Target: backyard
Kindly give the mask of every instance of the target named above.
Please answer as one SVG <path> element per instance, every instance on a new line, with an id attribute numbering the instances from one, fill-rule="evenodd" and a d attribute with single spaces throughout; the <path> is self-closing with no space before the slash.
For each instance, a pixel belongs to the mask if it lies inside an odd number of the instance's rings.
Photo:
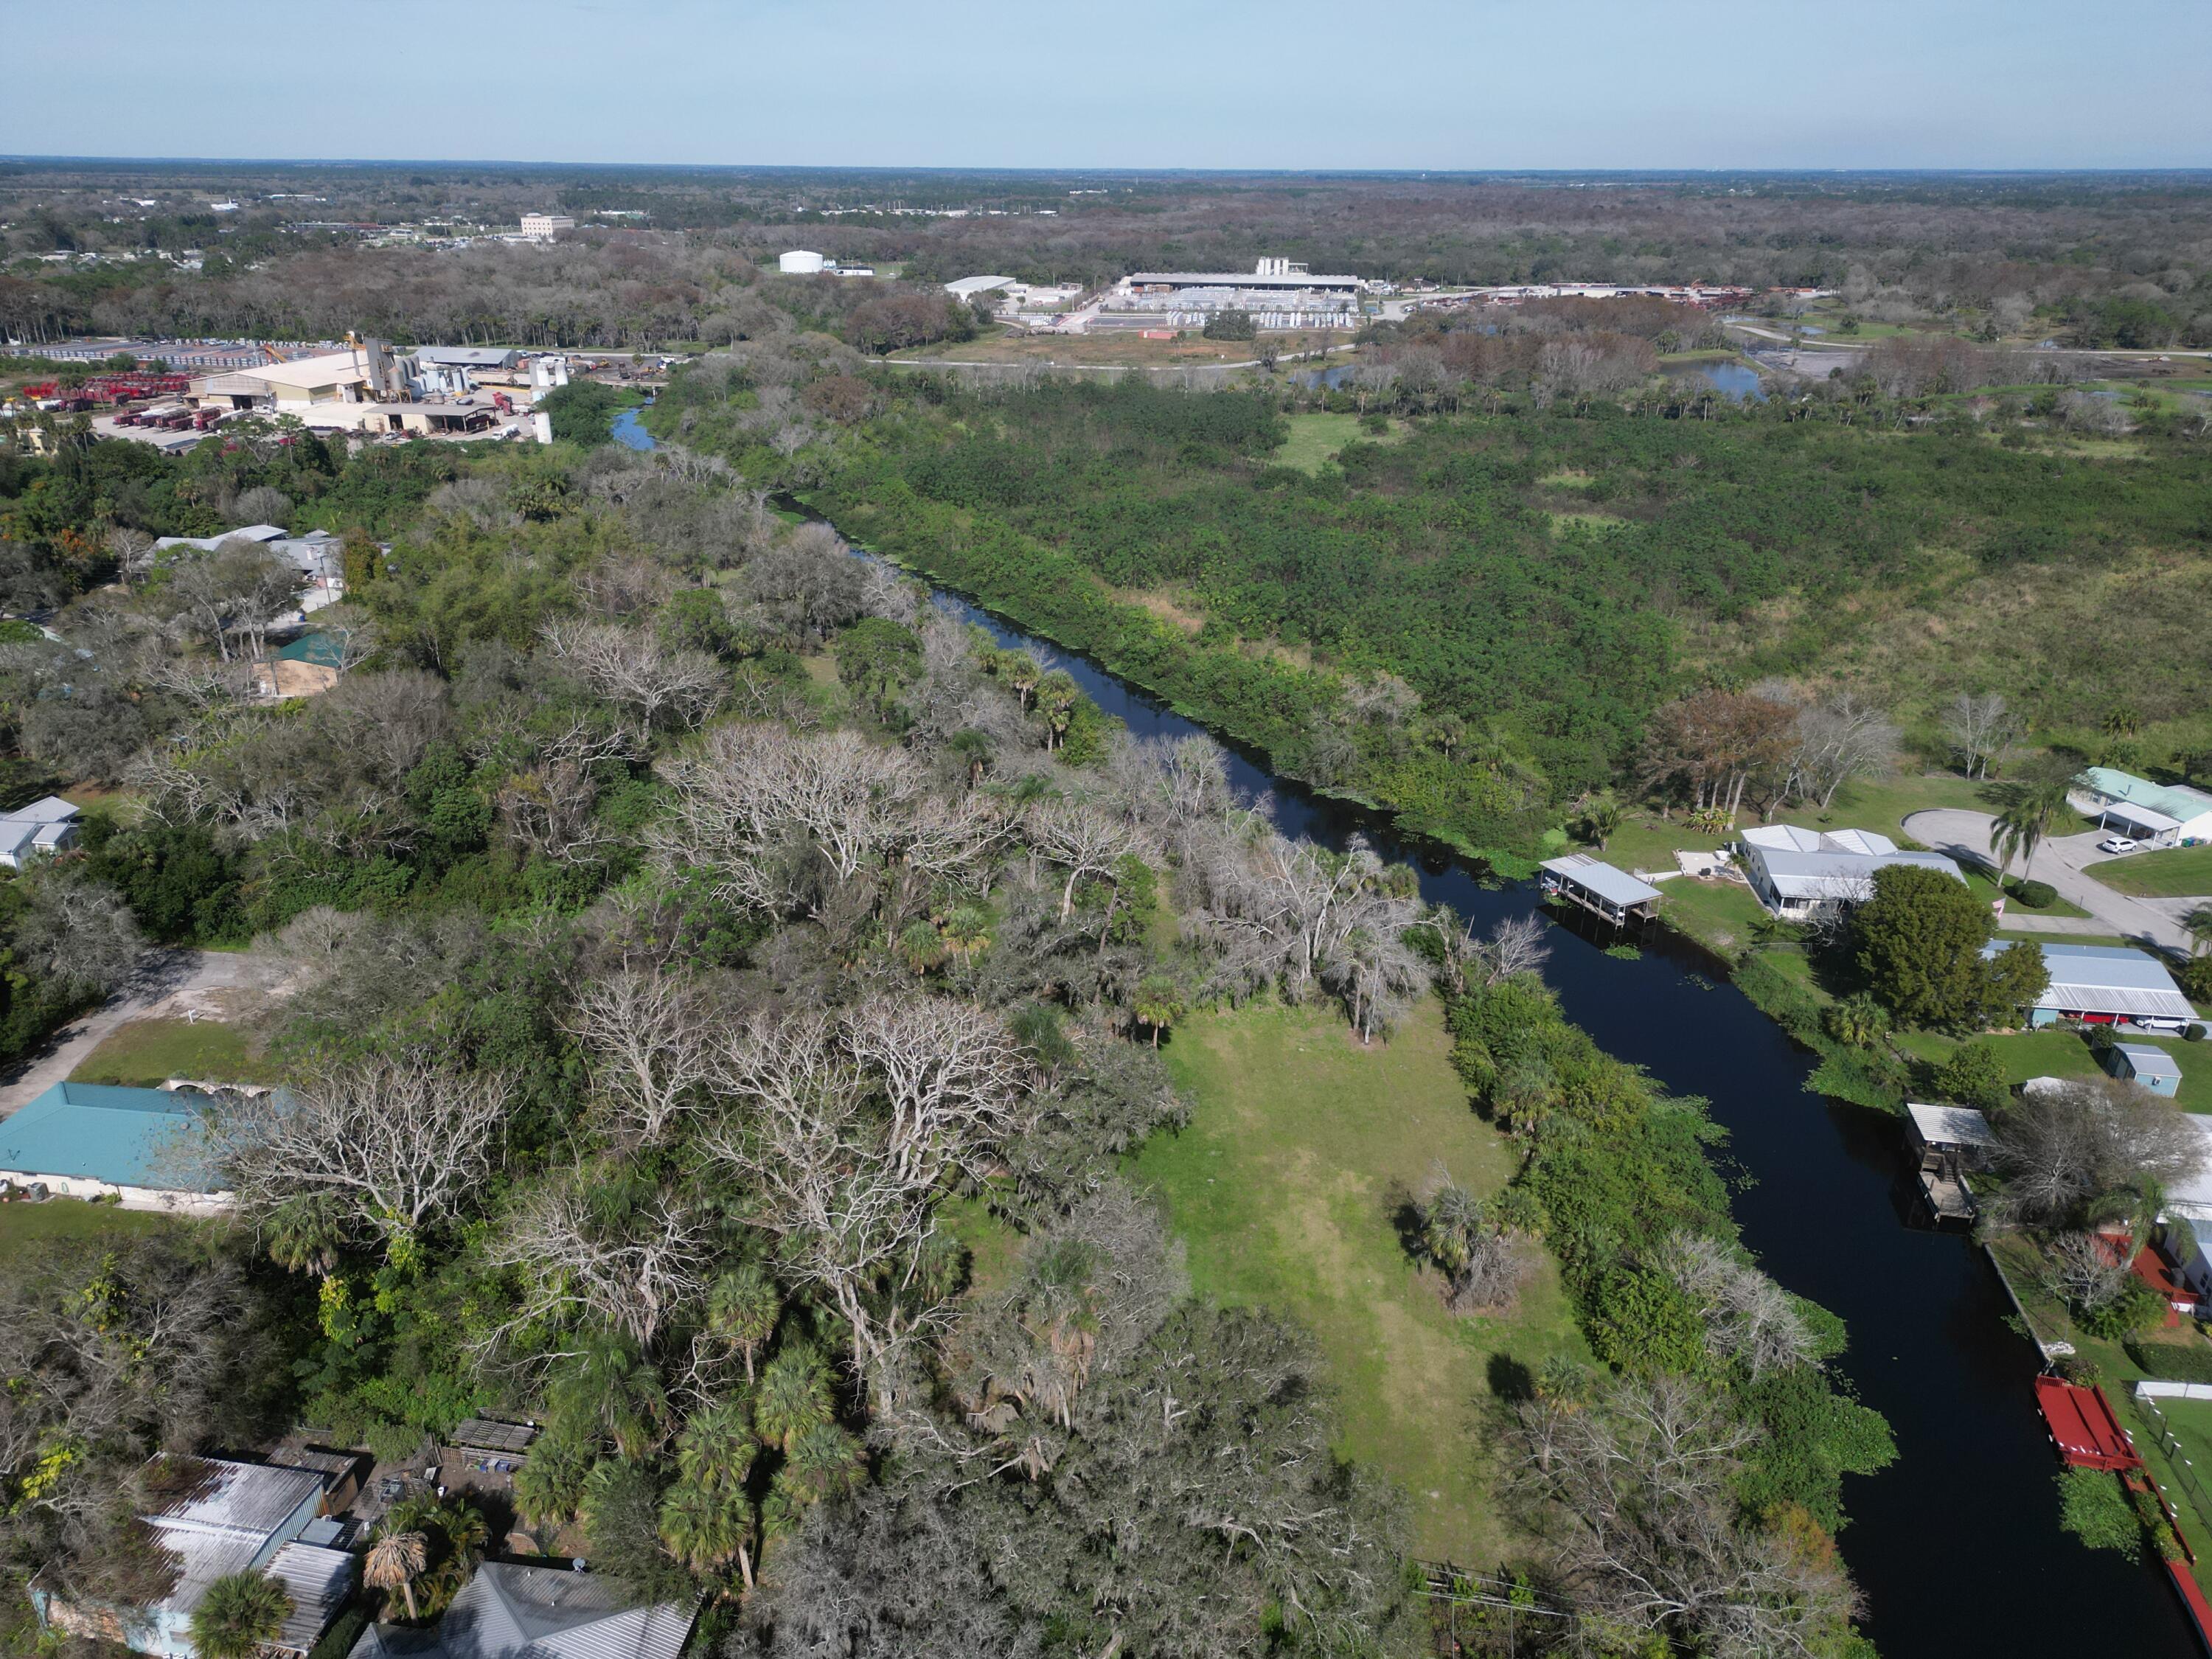
<path id="1" fill-rule="evenodd" d="M 0 1206 L 0 1272 L 14 1267 L 25 1254 L 50 1240 L 115 1237 L 186 1224 L 163 1215 L 64 1198 L 56 1198 L 36 1203 L 21 1201 Z"/>
<path id="2" fill-rule="evenodd" d="M 1516 1541 L 1491 1499 L 1493 1383 L 1534 1371 L 1552 1354 L 1587 1355 L 1552 1261 L 1545 1257 L 1510 1317 L 1455 1316 L 1444 1308 L 1437 1283 L 1409 1259 L 1401 1234 L 1408 1207 L 1439 1164 L 1480 1196 L 1498 1192 L 1516 1167 L 1510 1147 L 1470 1111 L 1465 1087 L 1452 1070 L 1439 1006 L 1427 1002 L 1390 1042 L 1364 1049 L 1334 1014 L 1267 1004 L 1195 1016 L 1176 1030 L 1166 1054 L 1176 1080 L 1193 1105 L 1192 1123 L 1180 1133 L 1155 1135 L 1136 1158 L 1136 1172 L 1165 1202 L 1174 1229 L 1187 1243 L 1194 1289 L 1225 1304 L 1265 1304 L 1294 1318 L 1316 1336 L 1342 1402 L 1342 1451 L 1390 1476 L 1408 1495 L 1416 1553 L 1488 1566 L 1512 1553 Z"/>
<path id="3" fill-rule="evenodd" d="M 154 1088 L 173 1077 L 211 1082 L 252 1082 L 267 1080 L 258 1073 L 248 1039 L 238 1028 L 210 1019 L 189 1020 L 180 1018 L 137 1019 L 118 1027 L 71 1073 L 71 1081 Z"/>

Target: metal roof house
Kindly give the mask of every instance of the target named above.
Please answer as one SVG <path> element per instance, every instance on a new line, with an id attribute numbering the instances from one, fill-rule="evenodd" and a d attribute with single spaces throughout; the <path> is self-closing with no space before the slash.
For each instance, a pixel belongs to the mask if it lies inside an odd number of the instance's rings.
<path id="1" fill-rule="evenodd" d="M 2136 840 L 2154 846 L 2176 846 L 2212 841 L 2212 793 L 2182 786 L 2165 786 L 2110 768 L 2091 767 L 2080 775 L 2080 787 L 2069 798 L 2085 816 L 2095 817 L 2101 826 L 2118 830 Z"/>
<path id="2" fill-rule="evenodd" d="M 2166 1051 L 2148 1043 L 2117 1043 L 2104 1054 L 2105 1068 L 2114 1077 L 2136 1082 L 2160 1096 L 2172 1097 L 2178 1093 L 2181 1074 L 2179 1066 Z"/>
<path id="3" fill-rule="evenodd" d="M 2031 1024 L 2040 1028 L 2068 1019 L 2092 1024 L 2126 1023 L 2179 1031 L 2197 1018 L 2193 1007 L 2160 960 L 2135 948 L 2045 943 L 2039 945 L 2051 982 L 2032 1012 Z M 1984 947 L 1984 956 L 1994 955 L 2001 947 L 1995 943 Z"/>
<path id="4" fill-rule="evenodd" d="M 64 850 L 76 843 L 82 814 L 76 805 L 57 796 L 49 796 L 0 816 L 0 866 L 20 870 L 32 858 Z"/>
<path id="5" fill-rule="evenodd" d="M 1657 887 L 1588 854 L 1574 854 L 1542 862 L 1540 883 L 1546 894 L 1563 898 L 1615 923 L 1650 919 L 1664 896 Z"/>
<path id="6" fill-rule="evenodd" d="M 81 1198 L 116 1197 L 124 1208 L 204 1214 L 227 1210 L 234 1198 L 207 1163 L 201 1137 L 199 1097 L 185 1092 L 59 1081 L 0 1122 L 0 1181 L 23 1187 L 41 1183 L 50 1194 Z"/>
<path id="7" fill-rule="evenodd" d="M 322 1509 L 326 1478 L 318 1471 L 210 1459 L 156 1458 L 157 1476 L 176 1490 L 167 1504 L 143 1517 L 176 1566 L 175 1583 L 160 1601 L 143 1606 L 70 1602 L 33 1583 L 31 1596 L 43 1622 L 58 1631 L 102 1638 L 162 1659 L 198 1659 L 189 1631 L 192 1613 L 215 1581 L 234 1573 L 259 1571 L 284 1583 L 295 1606 L 272 1648 L 302 1656 L 313 1647 L 351 1593 L 355 1562 L 349 1553 L 298 1541 Z"/>
<path id="8" fill-rule="evenodd" d="M 632 1606 L 620 1587 L 603 1577 L 559 1569 L 488 1562 L 479 1566 L 434 1632 L 372 1626 L 352 1649 L 349 1659 L 678 1659 L 691 1635 L 697 1612 L 696 1605 Z"/>
<path id="9" fill-rule="evenodd" d="M 1899 851 L 1891 839 L 1876 832 L 1856 830 L 1826 832 L 1786 824 L 1756 826 L 1741 832 L 1737 860 L 1754 894 L 1771 912 L 1789 918 L 1804 918 L 1862 903 L 1873 896 L 1875 874 L 1882 868 L 1910 865 L 1939 871 L 1963 883 L 1966 879 L 1954 860 L 1938 853 Z"/>

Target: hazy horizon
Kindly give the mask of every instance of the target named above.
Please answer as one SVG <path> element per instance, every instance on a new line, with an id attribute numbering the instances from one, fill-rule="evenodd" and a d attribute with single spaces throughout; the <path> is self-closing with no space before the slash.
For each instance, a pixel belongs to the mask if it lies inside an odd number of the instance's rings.
<path id="1" fill-rule="evenodd" d="M 252 0 L 83 0 L 64 9 L 1 0 L 22 83 L 0 112 L 0 151 L 27 159 L 263 162 L 318 159 L 423 164 L 1253 173 L 2185 172 L 2212 167 L 2212 135 L 2197 82 L 2212 55 L 2212 9 L 2197 0 L 2143 0 L 2120 16 L 2042 0 L 1871 0 L 1845 15 L 1801 5 L 1724 21 L 1687 19 L 1626 0 L 1591 0 L 1571 13 L 1492 0 L 1409 0 L 1372 30 L 1350 8 L 1304 0 L 1190 9 L 1139 0 L 1105 17 L 1074 8 L 1028 11 L 1007 23 L 872 0 L 674 1 L 632 7 L 496 0 L 470 7 L 388 0 L 372 13 Z"/>

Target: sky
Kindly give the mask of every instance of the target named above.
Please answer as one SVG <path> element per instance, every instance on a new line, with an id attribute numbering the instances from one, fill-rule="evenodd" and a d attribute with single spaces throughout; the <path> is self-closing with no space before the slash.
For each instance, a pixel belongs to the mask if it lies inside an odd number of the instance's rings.
<path id="1" fill-rule="evenodd" d="M 1643 0 L 1014 0 L 1000 4 L 847 0 L 0 0 L 0 33 L 12 68 L 0 111 L 0 154 L 822 166 L 1398 170 L 2197 167 L 2212 166 L 2212 0 L 1774 0 L 1705 9 Z"/>

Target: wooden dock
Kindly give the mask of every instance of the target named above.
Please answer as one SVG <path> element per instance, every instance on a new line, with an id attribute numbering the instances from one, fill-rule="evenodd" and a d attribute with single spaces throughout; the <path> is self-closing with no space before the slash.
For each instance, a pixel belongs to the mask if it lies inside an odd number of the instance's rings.
<path id="1" fill-rule="evenodd" d="M 1920 1186 L 1936 1224 L 1953 1223 L 1972 1225 L 1978 1215 L 1978 1206 L 1962 1175 L 1954 1169 L 1931 1169 L 1924 1167 L 1918 1171 Z"/>

